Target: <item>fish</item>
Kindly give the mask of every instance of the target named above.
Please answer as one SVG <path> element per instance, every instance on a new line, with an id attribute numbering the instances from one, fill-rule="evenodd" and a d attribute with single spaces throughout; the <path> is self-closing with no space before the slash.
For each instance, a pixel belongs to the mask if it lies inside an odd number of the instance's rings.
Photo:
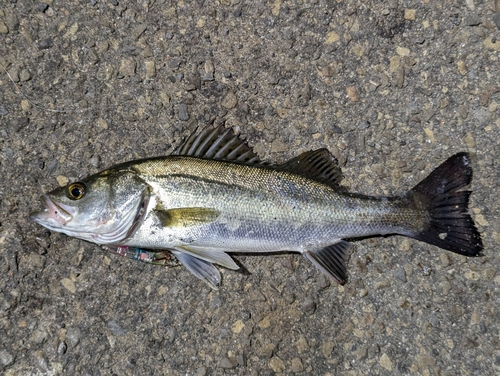
<path id="1" fill-rule="evenodd" d="M 372 196 L 351 192 L 341 185 L 342 173 L 336 158 L 325 148 L 305 152 L 281 164 L 273 164 L 261 160 L 249 145 L 230 128 L 212 124 L 193 134 L 171 155 L 128 161 L 42 195 L 43 210 L 31 214 L 30 219 L 50 230 L 100 245 L 116 254 L 149 263 L 172 266 L 182 264 L 195 276 L 216 290 L 222 279 L 216 265 L 233 270 L 241 269 L 230 253 L 260 254 L 282 252 L 301 253 L 324 274 L 341 285 L 347 282 L 347 266 L 353 239 L 375 236 L 403 235 L 467 257 L 480 256 L 483 249 L 481 236 L 468 211 L 470 190 L 465 190 L 473 178 L 469 153 L 461 152 L 450 157 L 413 188 L 400 196 L 388 197 Z"/>

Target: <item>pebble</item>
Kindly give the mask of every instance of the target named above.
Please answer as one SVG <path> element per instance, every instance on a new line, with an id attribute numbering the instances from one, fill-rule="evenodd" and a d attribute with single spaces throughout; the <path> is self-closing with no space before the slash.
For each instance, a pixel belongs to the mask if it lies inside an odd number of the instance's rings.
<path id="1" fill-rule="evenodd" d="M 181 103 L 179 106 L 178 113 L 179 120 L 184 121 L 185 121 L 189 120 L 190 116 L 188 112 L 188 109 L 186 104 L 185 103 Z"/>
<path id="2" fill-rule="evenodd" d="M 380 366 L 387 370 L 388 371 L 392 371 L 392 370 L 394 367 L 393 363 L 389 357 L 386 353 L 383 353 L 380 358 L 379 362 Z"/>
<path id="3" fill-rule="evenodd" d="M 407 282 L 406 273 L 405 269 L 402 266 L 394 271 L 394 277 L 401 281 L 406 283 Z"/>
<path id="4" fill-rule="evenodd" d="M 414 21 L 416 16 L 416 10 L 414 9 L 405 9 L 404 14 L 404 18 L 407 20 Z"/>
<path id="5" fill-rule="evenodd" d="M 69 291 L 72 293 L 75 293 L 76 291 L 76 286 L 74 282 L 72 280 L 68 278 L 65 278 L 61 280 L 61 284 Z"/>
<path id="6" fill-rule="evenodd" d="M 108 321 L 107 325 L 108 327 L 111 331 L 113 333 L 116 335 L 121 336 L 125 334 L 126 334 L 126 330 L 122 328 L 122 327 L 116 320 L 112 319 Z"/>
<path id="7" fill-rule="evenodd" d="M 301 359 L 297 357 L 291 360 L 291 371 L 295 373 L 303 372 L 304 370 L 303 364 Z"/>
<path id="8" fill-rule="evenodd" d="M 49 49 L 49 48 L 53 47 L 53 39 L 50 37 L 49 37 L 42 40 L 38 43 L 38 48 L 41 50 L 45 49 Z"/>
<path id="9" fill-rule="evenodd" d="M 2 21 L 0 21 L 0 34 L 7 34 L 9 31 L 8 26 Z"/>
<path id="10" fill-rule="evenodd" d="M 312 298 L 308 297 L 307 297 L 302 301 L 301 305 L 301 309 L 305 314 L 310 315 L 314 313 L 316 309 L 316 304 L 315 302 Z"/>
<path id="11" fill-rule="evenodd" d="M 4 116 L 8 114 L 9 112 L 3 104 L 0 104 L 0 116 Z"/>
<path id="12" fill-rule="evenodd" d="M 225 356 L 226 357 L 222 357 L 219 362 L 219 366 L 220 368 L 229 369 L 233 369 L 237 367 L 238 366 L 238 362 L 236 358 L 235 357 L 231 357 Z"/>
<path id="13" fill-rule="evenodd" d="M 233 91 L 229 91 L 223 99 L 221 104 L 224 108 L 229 109 L 236 107 L 238 100 L 234 92 Z"/>
<path id="14" fill-rule="evenodd" d="M 12 354 L 5 350 L 1 350 L 0 353 L 0 363 L 4 366 L 9 366 L 13 364 L 15 359 L 15 358 Z"/>
<path id="15" fill-rule="evenodd" d="M 231 327 L 232 332 L 236 334 L 238 334 L 242 331 L 245 326 L 245 325 L 242 320 L 237 320 Z"/>
<path id="16" fill-rule="evenodd" d="M 271 358 L 273 355 L 276 347 L 274 344 L 270 343 L 261 348 L 258 354 L 262 357 L 267 358 Z"/>
<path id="17" fill-rule="evenodd" d="M 67 350 L 67 346 L 66 342 L 62 341 L 63 342 L 60 342 L 57 349 L 57 353 L 60 355 L 61 355 L 65 354 Z"/>
<path id="18" fill-rule="evenodd" d="M 129 76 L 133 76 L 135 75 L 136 67 L 136 61 L 131 57 L 127 58 L 121 60 L 119 71 L 119 77 L 123 78 L 124 77 Z"/>
<path id="19" fill-rule="evenodd" d="M 155 77 L 156 75 L 156 71 L 155 62 L 153 61 L 147 61 L 143 64 L 145 64 L 146 76 L 147 79 L 151 79 Z"/>
<path id="20" fill-rule="evenodd" d="M 60 175 L 59 174 L 56 178 L 57 182 L 57 185 L 58 183 L 60 187 L 64 187 L 69 184 L 69 180 L 66 176 Z M 49 168 L 50 171 L 52 166 L 52 165 L 50 165 Z M 56 167 L 57 169 L 57 164 Z"/>
<path id="21" fill-rule="evenodd" d="M 80 341 L 81 334 L 81 330 L 77 327 L 69 327 L 66 332 L 66 333 L 65 337 L 68 344 L 73 348 L 77 346 Z"/>
<path id="22" fill-rule="evenodd" d="M 283 372 L 285 369 L 285 365 L 282 359 L 276 356 L 275 355 L 272 359 L 271 357 L 270 366 L 271 368 L 274 372 L 279 373 Z"/>
<path id="23" fill-rule="evenodd" d="M 358 102 L 360 98 L 359 95 L 359 93 L 356 87 L 355 86 L 351 86 L 346 88 L 346 92 L 349 99 L 353 102 Z"/>

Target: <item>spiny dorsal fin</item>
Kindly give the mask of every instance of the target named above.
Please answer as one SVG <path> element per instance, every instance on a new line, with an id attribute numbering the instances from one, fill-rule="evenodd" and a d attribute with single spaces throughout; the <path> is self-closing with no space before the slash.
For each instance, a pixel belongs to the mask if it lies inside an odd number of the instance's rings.
<path id="1" fill-rule="evenodd" d="M 339 185 L 342 179 L 342 174 L 335 157 L 333 157 L 327 149 L 324 148 L 313 151 L 305 152 L 279 166 L 282 169 L 298 174 L 327 185 L 333 188 L 339 188 Z"/>
<path id="2" fill-rule="evenodd" d="M 198 134 L 194 133 L 172 154 L 179 155 L 213 159 L 250 164 L 260 164 L 261 162 L 258 157 L 247 144 L 247 143 L 236 135 L 232 129 L 226 129 L 222 124 L 216 127 L 209 125 Z"/>
<path id="3" fill-rule="evenodd" d="M 217 220 L 221 213 L 215 209 L 199 207 L 189 207 L 185 208 L 176 208 L 164 210 L 157 209 L 157 214 L 161 221 L 164 227 L 185 227 L 196 226 L 211 223 Z"/>

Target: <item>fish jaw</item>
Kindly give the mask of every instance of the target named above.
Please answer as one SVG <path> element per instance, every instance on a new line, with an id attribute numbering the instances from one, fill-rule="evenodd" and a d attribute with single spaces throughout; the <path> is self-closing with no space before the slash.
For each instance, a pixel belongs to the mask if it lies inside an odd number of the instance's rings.
<path id="1" fill-rule="evenodd" d="M 43 195 L 41 198 L 42 203 L 46 205 L 43 211 L 34 212 L 30 215 L 30 219 L 37 223 L 50 228 L 58 228 L 65 225 L 72 220 L 75 213 L 75 208 L 65 205 L 61 203 L 57 204 L 51 200 L 48 195 Z"/>

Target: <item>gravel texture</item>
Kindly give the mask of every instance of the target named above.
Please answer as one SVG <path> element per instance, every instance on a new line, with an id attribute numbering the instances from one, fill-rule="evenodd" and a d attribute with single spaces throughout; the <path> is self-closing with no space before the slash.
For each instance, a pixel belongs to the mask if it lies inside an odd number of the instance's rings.
<path id="1" fill-rule="evenodd" d="M 45 0 L 41 1 L 5 0 L 0 3 L 0 203 L 0 373 L 7 375 L 271 375 L 275 374 L 324 375 L 491 375 L 500 374 L 500 232 L 498 188 L 500 184 L 500 6 L 498 0 L 432 1 L 282 1 L 258 2 L 234 0 L 204 1 Z M 469 259 L 402 237 L 376 238 L 357 241 L 349 263 L 349 283 L 342 288 L 329 281 L 301 256 L 292 254 L 235 257 L 249 270 L 247 274 L 224 270 L 221 290 L 212 291 L 183 268 L 161 268 L 108 255 L 97 246 L 45 230 L 27 219 L 30 212 L 41 207 L 39 194 L 119 162 L 170 153 L 185 136 L 214 117 L 243 134 L 263 159 L 280 163 L 306 150 L 327 147 L 341 160 L 347 187 L 368 194 L 402 194 L 448 157 L 459 150 L 472 152 L 475 174 L 470 207 L 485 242 L 484 257 Z"/>

